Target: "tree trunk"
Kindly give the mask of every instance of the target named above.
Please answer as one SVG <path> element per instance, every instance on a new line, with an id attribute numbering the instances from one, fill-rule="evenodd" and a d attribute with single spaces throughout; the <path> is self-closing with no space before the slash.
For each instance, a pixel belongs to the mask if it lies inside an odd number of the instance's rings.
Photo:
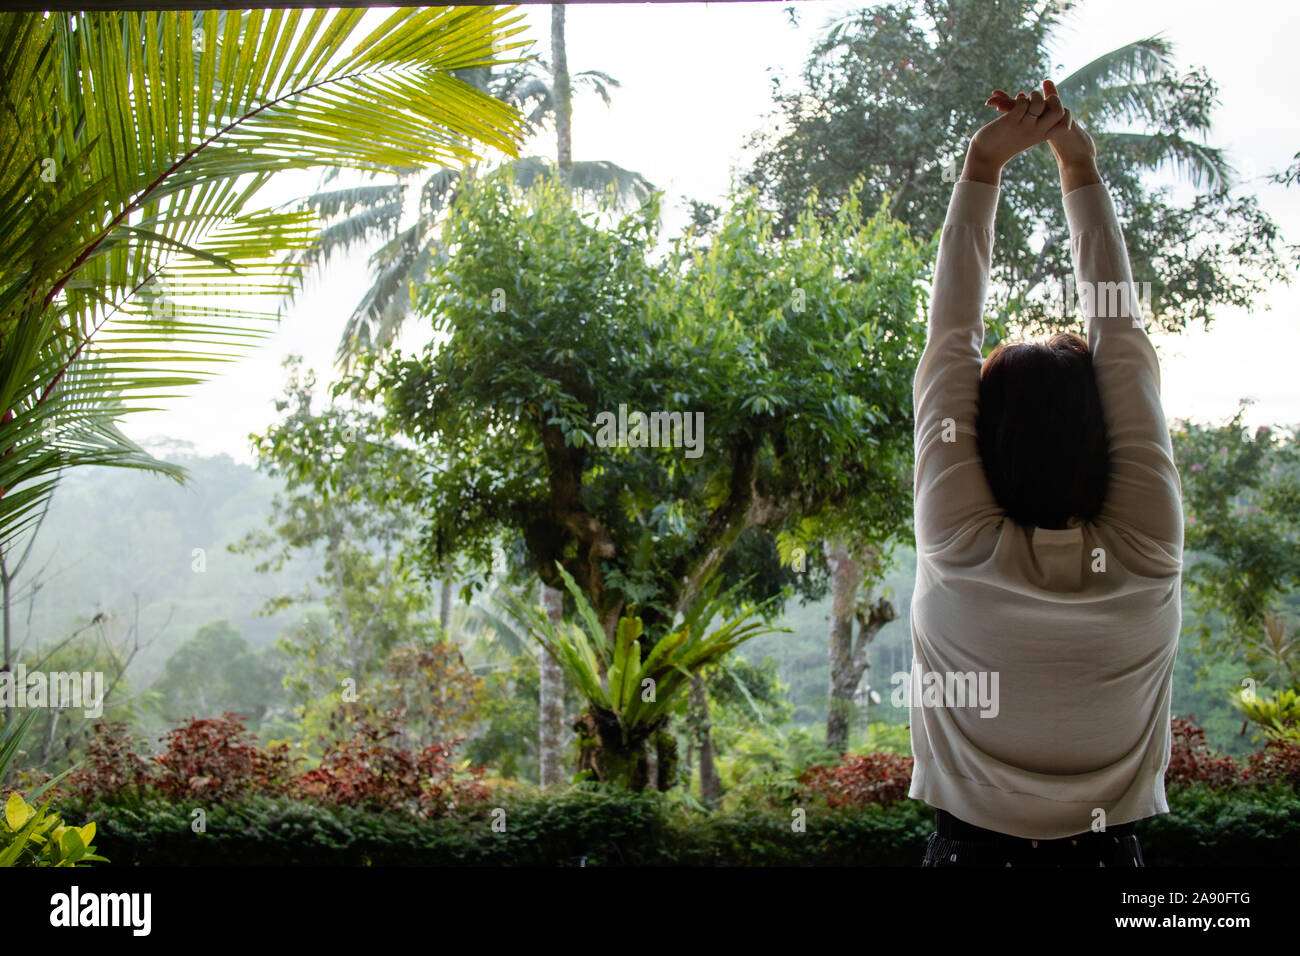
<path id="1" fill-rule="evenodd" d="M 645 742 L 646 753 L 647 781 L 658 790 L 659 772 L 659 755 L 657 746 L 658 740 L 653 738 Z"/>
<path id="2" fill-rule="evenodd" d="M 861 565 L 850 554 L 846 543 L 841 540 L 827 540 L 824 546 L 830 572 L 832 600 L 829 627 L 829 685 L 826 739 L 827 748 L 841 754 L 848 750 L 854 694 L 861 674 L 855 673 L 852 665 L 853 629 L 858 590 L 861 582 Z"/>
<path id="3" fill-rule="evenodd" d="M 451 613 L 453 590 L 453 582 L 450 565 L 445 570 L 445 576 L 441 582 L 439 620 L 442 631 L 446 634 L 449 627 Z"/>
<path id="4" fill-rule="evenodd" d="M 553 83 L 557 136 L 557 165 L 562 180 L 568 185 L 572 170 L 572 133 L 571 122 L 572 110 L 570 78 L 567 66 L 567 53 L 565 39 L 565 4 L 552 4 L 552 21 L 551 30 Z"/>
<path id="5" fill-rule="evenodd" d="M 830 693 L 827 721 L 827 747 L 842 753 L 848 750 L 855 695 L 864 674 L 869 669 L 869 649 L 881 627 L 897 618 L 891 602 L 883 598 L 869 604 L 871 587 L 867 589 L 866 600 L 860 600 L 858 594 L 864 578 L 864 567 L 872 582 L 878 578 L 878 553 L 869 548 L 864 555 L 851 549 L 844 540 L 828 540 L 825 546 L 832 582 L 832 606 L 829 637 Z M 858 624 L 856 640 L 853 633 L 854 620 Z"/>
<path id="6" fill-rule="evenodd" d="M 649 786 L 664 791 L 671 786 L 677 763 L 676 741 L 664 728 L 667 718 L 662 718 L 652 725 L 639 727 L 635 735 L 626 737 L 615 713 L 601 708 L 589 707 L 573 724 L 578 744 L 578 771 L 589 771 L 596 780 L 638 793 Z"/>
<path id="7" fill-rule="evenodd" d="M 544 788 L 563 784 L 565 776 L 562 764 L 564 739 L 564 673 L 548 652 L 543 650 L 540 657 L 539 716 L 539 782 Z M 543 603 L 550 621 L 558 625 L 563 619 L 563 592 L 542 584 Z"/>
<path id="8" fill-rule="evenodd" d="M 698 761 L 701 801 L 713 808 L 719 804 L 721 796 L 721 785 L 714 763 L 714 750 L 711 739 L 711 722 L 706 691 L 702 676 L 696 674 L 691 677 L 689 704 L 691 712 L 690 729 Z"/>
<path id="9" fill-rule="evenodd" d="M 610 711 L 593 707 L 584 712 L 573 725 L 578 737 L 578 771 L 590 771 L 597 781 L 623 787 L 632 792 L 643 791 L 650 781 L 647 754 L 647 741 L 654 731 L 648 728 L 649 734 L 643 733 L 632 739 L 625 740 L 616 714 Z"/>
<path id="10" fill-rule="evenodd" d="M 679 762 L 677 738 L 665 729 L 660 728 L 651 739 L 651 751 L 655 758 L 653 770 L 650 776 L 651 785 L 661 791 L 667 791 L 675 784 L 679 766 Z"/>

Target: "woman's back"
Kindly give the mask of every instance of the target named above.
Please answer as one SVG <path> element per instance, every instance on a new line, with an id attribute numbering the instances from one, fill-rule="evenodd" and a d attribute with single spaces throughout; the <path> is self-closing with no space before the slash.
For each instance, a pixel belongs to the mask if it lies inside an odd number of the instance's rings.
<path id="1" fill-rule="evenodd" d="M 1171 680 L 1181 622 L 1182 513 L 1179 481 L 1159 396 L 1159 369 L 1132 297 L 1083 295 L 1090 351 L 1106 422 L 1110 465 L 1105 503 L 1094 521 L 1057 530 L 1019 526 L 999 507 L 983 470 L 975 430 L 983 329 L 982 308 L 991 259 L 998 186 L 965 180 L 956 184 L 940 244 L 927 343 L 915 378 L 917 582 L 912 605 L 913 666 L 911 727 L 915 766 L 911 795 L 977 826 L 1022 837 L 1054 839 L 1167 811 L 1162 777 L 1169 758 Z M 1065 196 L 1078 285 L 1093 292 L 1132 281 L 1122 236 L 1105 186 L 1095 183 Z M 994 699 L 982 707 L 954 695 L 981 682 Z"/>

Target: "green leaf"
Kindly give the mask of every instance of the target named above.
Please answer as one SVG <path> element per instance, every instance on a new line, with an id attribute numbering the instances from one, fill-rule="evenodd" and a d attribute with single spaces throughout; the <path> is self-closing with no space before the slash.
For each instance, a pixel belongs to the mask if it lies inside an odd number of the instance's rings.
<path id="1" fill-rule="evenodd" d="M 16 831 L 20 830 L 28 820 L 33 811 L 19 793 L 15 792 L 10 794 L 5 807 L 5 816 L 6 822 L 11 830 Z"/>

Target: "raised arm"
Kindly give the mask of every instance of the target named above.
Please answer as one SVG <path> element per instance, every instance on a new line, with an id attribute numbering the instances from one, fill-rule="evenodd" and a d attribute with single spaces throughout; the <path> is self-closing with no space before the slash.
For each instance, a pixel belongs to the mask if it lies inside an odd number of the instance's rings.
<path id="1" fill-rule="evenodd" d="M 1141 300 L 1113 204 L 1096 168 L 1094 143 L 1073 121 L 1049 140 L 1060 167 L 1065 211 L 1070 232 L 1077 291 L 1087 326 L 1087 335 L 1107 427 L 1110 462 L 1109 485 L 1101 516 L 1158 548 L 1171 567 L 1181 566 L 1184 533 L 1180 478 L 1175 465 L 1171 441 L 1160 398 L 1160 370 L 1157 357 L 1144 327 Z"/>
<path id="2" fill-rule="evenodd" d="M 984 330 L 982 308 L 986 296 L 994 236 L 994 219 L 1000 190 L 996 185 L 965 179 L 955 184 L 939 242 L 929 313 L 926 342 L 913 382 L 915 425 L 915 523 L 918 549 L 941 547 L 961 525 L 996 505 L 984 475 L 974 433 Z"/>
<path id="3" fill-rule="evenodd" d="M 1036 94 L 1013 101 L 1004 116 L 980 129 L 971 140 L 961 179 L 954 187 L 939 243 L 927 329 L 927 339 L 913 383 L 915 423 L 915 527 L 918 548 L 924 552 L 941 547 L 973 519 L 1000 511 L 984 474 L 976 440 L 975 424 L 984 329 L 983 308 L 989 282 L 1001 167 L 1017 153 L 1043 141 L 1064 115 L 1058 98 Z"/>

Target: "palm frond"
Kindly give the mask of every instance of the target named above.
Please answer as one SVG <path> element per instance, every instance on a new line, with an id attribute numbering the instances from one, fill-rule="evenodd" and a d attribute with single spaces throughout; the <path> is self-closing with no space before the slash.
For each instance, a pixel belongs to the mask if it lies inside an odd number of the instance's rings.
<path id="1" fill-rule="evenodd" d="M 1128 151 L 1136 165 L 1150 169 L 1166 168 L 1186 178 L 1198 188 L 1216 189 L 1223 185 L 1231 170 L 1223 150 L 1177 136 L 1129 133 L 1106 133 L 1098 136 L 1108 149 Z"/>
<path id="2" fill-rule="evenodd" d="M 62 468 L 87 463 L 142 467 L 177 476 L 180 470 L 148 457 L 116 428 L 122 416 L 177 393 L 267 334 L 276 312 L 203 307 L 200 299 L 245 294 L 287 295 L 302 275 L 293 255 L 311 246 L 317 211 L 251 210 L 256 194 L 278 170 L 313 167 L 400 171 L 477 161 L 490 148 L 513 157 L 527 124 L 515 109 L 454 77 L 453 72 L 501 64 L 523 28 L 510 8 L 456 7 L 397 10 L 367 35 L 357 36 L 364 10 L 0 13 L 0 68 L 6 78 L 6 109 L 0 120 L 0 543 L 21 529 L 47 496 Z M 321 198 L 320 207 L 342 209 L 362 196 Z"/>
<path id="3" fill-rule="evenodd" d="M 1113 88 L 1159 77 L 1173 69 L 1172 43 L 1157 35 L 1129 43 L 1108 52 L 1090 61 L 1055 85 L 1066 103 L 1089 103 L 1103 99 Z"/>

